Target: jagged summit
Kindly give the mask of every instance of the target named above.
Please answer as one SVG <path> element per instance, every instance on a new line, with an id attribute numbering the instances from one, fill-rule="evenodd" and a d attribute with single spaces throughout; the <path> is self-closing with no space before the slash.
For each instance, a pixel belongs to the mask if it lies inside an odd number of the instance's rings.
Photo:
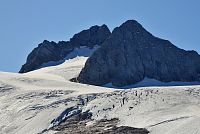
<path id="1" fill-rule="evenodd" d="M 42 67 L 52 65 L 56 65 L 61 63 L 66 59 L 73 58 L 77 56 L 90 56 L 97 47 L 101 45 L 110 34 L 108 27 L 104 24 L 105 25 L 99 26 L 95 25 L 86 30 L 81 31 L 81 32 L 74 35 L 70 40 L 71 41 L 60 41 L 56 43 L 52 41 L 51 42 L 46 40 L 39 44 L 37 48 L 36 48 L 28 55 L 26 63 L 23 65 L 19 72 L 20 73 L 24 73 L 38 69 Z"/>
<path id="2" fill-rule="evenodd" d="M 163 82 L 178 81 L 199 81 L 200 69 L 200 56 L 194 51 L 186 51 L 175 46 L 170 42 L 166 40 L 161 39 L 154 36 L 146 30 L 136 21 L 132 20 L 128 20 L 120 26 L 114 29 L 112 33 L 108 39 L 103 43 L 101 48 L 94 52 L 92 56 L 88 59 L 85 65 L 77 79 L 78 82 L 90 84 L 95 85 L 103 85 L 109 83 L 115 86 L 125 86 L 136 83 L 142 81 L 146 77 L 158 80 Z"/>
<path id="3" fill-rule="evenodd" d="M 116 28 L 123 28 L 123 29 L 127 29 L 127 30 L 136 29 L 134 31 L 137 31 L 137 29 L 144 29 L 143 26 L 135 20 L 128 20 L 119 26 L 119 27 L 116 27 Z M 129 29 L 130 27 L 131 29 Z M 128 28 L 128 29 L 127 29 Z"/>
<path id="4" fill-rule="evenodd" d="M 200 57 L 198 53 L 194 51 L 186 51 L 177 47 L 167 40 L 156 37 L 146 30 L 141 24 L 134 20 L 128 20 L 118 27 L 115 28 L 111 33 L 106 25 L 99 26 L 95 25 L 74 35 L 69 41 L 60 41 L 57 43 L 45 40 L 28 55 L 27 62 L 21 67 L 20 73 L 28 72 L 42 67 L 59 64 L 68 59 L 78 56 L 85 56 L 90 57 L 79 75 L 75 80 L 79 82 L 95 85 L 102 85 L 110 83 L 114 86 L 125 86 L 139 82 L 146 78 L 155 79 L 163 82 L 180 81 L 188 82 L 195 81 L 199 81 L 200 71 Z"/>
<path id="5" fill-rule="evenodd" d="M 134 20 L 128 20 L 122 24 L 118 27 L 117 27 L 113 30 L 113 34 L 114 33 L 119 30 L 123 33 L 124 32 L 128 32 L 129 30 L 129 32 L 137 34 L 138 32 L 138 34 L 142 31 L 146 32 L 145 33 L 154 36 L 146 30 L 138 21 Z"/>

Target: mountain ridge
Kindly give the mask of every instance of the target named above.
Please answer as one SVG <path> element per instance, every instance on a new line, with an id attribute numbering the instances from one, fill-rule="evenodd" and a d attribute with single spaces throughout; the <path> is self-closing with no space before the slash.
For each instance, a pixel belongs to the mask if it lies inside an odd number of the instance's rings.
<path id="1" fill-rule="evenodd" d="M 120 87 L 138 83 L 146 77 L 158 80 L 163 82 L 178 81 L 190 82 L 193 81 L 199 81 L 200 69 L 200 57 L 198 53 L 194 51 L 187 51 L 179 48 L 174 45 L 169 41 L 156 37 L 149 32 L 145 29 L 137 21 L 133 20 L 129 20 L 124 23 L 118 27 L 114 29 L 109 38 L 105 40 L 101 47 L 96 51 L 93 54 L 86 62 L 85 66 L 77 78 L 77 82 L 101 86 L 108 83 L 112 83 L 112 85 Z"/>
<path id="2" fill-rule="evenodd" d="M 43 42 L 38 45 L 38 47 L 34 48 L 32 52 L 28 55 L 26 62 L 21 68 L 19 72 L 20 73 L 24 73 L 38 69 L 45 63 L 52 62 L 52 61 L 56 62 L 61 63 L 65 61 L 65 57 L 76 48 L 79 48 L 83 46 L 88 47 L 86 48 L 91 49 L 91 51 L 87 56 L 91 56 L 89 55 L 95 50 L 92 50 L 95 46 L 100 46 L 105 39 L 110 35 L 110 31 L 106 25 L 104 24 L 100 26 L 98 26 L 96 25 L 91 27 L 76 34 L 68 41 L 60 41 L 57 43 L 53 41 L 44 40 Z M 78 55 L 78 54 L 75 56 L 85 56 L 83 55 Z M 75 58 L 73 57 L 67 57 L 70 58 Z"/>
<path id="3" fill-rule="evenodd" d="M 135 84 L 141 81 L 146 77 L 151 79 L 155 79 L 162 82 L 178 81 L 187 82 L 200 81 L 200 55 L 195 51 L 187 51 L 176 46 L 169 41 L 155 36 L 145 29 L 140 23 L 135 20 L 128 20 L 121 25 L 113 29 L 112 34 L 106 25 L 99 26 L 95 25 L 74 35 L 69 41 L 60 41 L 57 43 L 45 40 L 41 43 L 30 53 L 25 64 L 24 64 L 19 72 L 24 73 L 48 66 L 56 65 L 62 63 L 67 59 L 73 58 L 77 56 L 83 56 L 90 57 L 87 61 L 84 67 L 77 78 L 71 80 L 83 83 L 101 86 L 109 83 L 115 86 L 121 87 Z"/>

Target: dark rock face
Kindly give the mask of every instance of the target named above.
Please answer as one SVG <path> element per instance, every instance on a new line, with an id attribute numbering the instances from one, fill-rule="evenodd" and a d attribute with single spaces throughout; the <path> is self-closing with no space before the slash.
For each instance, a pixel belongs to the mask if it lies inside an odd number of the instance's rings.
<path id="1" fill-rule="evenodd" d="M 60 47 L 57 47 L 57 44 L 54 42 L 50 42 L 46 40 L 44 42 L 38 45 L 38 47 L 33 50 L 28 56 L 26 64 L 23 65 L 20 71 L 20 73 L 23 73 L 34 70 L 41 66 L 42 64 L 43 63 L 51 61 L 58 61 L 63 58 L 60 55 L 60 51 L 61 51 Z"/>
<path id="2" fill-rule="evenodd" d="M 101 48 L 94 52 L 92 56 L 88 59 L 85 65 L 77 79 L 79 82 L 88 84 L 99 85 L 103 85 L 111 82 L 115 86 L 119 86 L 119 87 L 137 83 L 142 80 L 146 77 L 156 79 L 160 81 L 166 82 L 175 81 L 199 81 L 200 69 L 200 56 L 197 52 L 193 51 L 186 51 L 175 46 L 170 42 L 166 40 L 161 39 L 154 36 L 147 31 L 137 22 L 133 20 L 129 20 L 121 25 L 120 27 L 115 28 L 109 38 L 102 44 Z"/>
<path id="3" fill-rule="evenodd" d="M 95 122 L 94 124 L 90 126 L 86 126 L 87 123 L 93 120 L 91 119 L 92 113 L 86 112 L 85 112 L 74 116 L 72 116 L 57 126 L 54 127 L 50 129 L 53 130 L 54 130 L 58 132 L 55 134 L 81 134 L 79 133 L 86 134 L 97 134 L 95 133 L 104 134 L 148 134 L 149 132 L 147 129 L 143 128 L 135 128 L 127 126 L 120 126 L 118 127 L 117 125 L 119 121 L 119 119 L 115 118 L 109 119 L 111 120 L 105 119 L 104 119 L 96 121 Z"/>
<path id="4" fill-rule="evenodd" d="M 38 45 L 38 47 L 33 50 L 28 56 L 26 63 L 24 64 L 19 72 L 20 73 L 25 73 L 30 71 L 35 70 L 39 68 L 45 63 L 47 63 L 53 61 L 61 61 L 57 63 L 59 63 L 65 60 L 65 57 L 76 48 L 85 47 L 92 49 L 95 45 L 99 46 L 107 39 L 110 34 L 110 32 L 107 26 L 105 25 L 101 25 L 103 26 L 92 26 L 90 29 L 84 30 L 79 33 L 74 35 L 73 38 L 70 39 L 70 41 L 61 41 L 57 43 L 53 42 L 50 42 L 46 40 L 42 43 Z M 70 58 L 75 58 L 73 57 L 67 57 Z M 82 56 L 87 56 L 88 55 L 84 55 Z M 73 55 L 76 56 L 78 56 L 77 55 Z M 80 56 L 81 56 L 83 55 L 78 55 Z M 88 56 L 90 55 L 89 53 Z"/>

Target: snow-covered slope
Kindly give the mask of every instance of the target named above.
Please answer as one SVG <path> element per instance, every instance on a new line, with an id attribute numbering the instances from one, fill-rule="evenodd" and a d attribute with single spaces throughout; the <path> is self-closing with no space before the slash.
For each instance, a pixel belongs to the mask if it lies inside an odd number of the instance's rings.
<path id="1" fill-rule="evenodd" d="M 89 103 L 85 108 L 85 110 L 90 109 L 93 114 L 93 119 L 98 120 L 104 118 L 108 118 L 110 119 L 115 118 L 119 118 L 121 122 L 119 125 L 136 127 L 141 128 L 147 128 L 150 132 L 152 134 L 200 134 L 200 87 L 172 87 L 164 88 L 155 87 L 153 88 L 140 88 L 133 90 L 120 91 L 112 93 L 106 94 L 101 95 L 94 100 Z"/>
<path id="2" fill-rule="evenodd" d="M 33 134 L 41 131 L 49 126 L 51 121 L 57 116 L 65 109 L 71 105 L 66 105 L 67 98 L 81 94 L 97 93 L 102 92 L 110 92 L 110 89 L 101 88 L 92 86 L 69 82 L 68 79 L 76 76 L 81 69 L 87 58 L 81 57 L 67 61 L 61 65 L 42 69 L 34 71 L 24 74 L 18 74 L 12 73 L 0 72 L 0 133 L 27 134 Z"/>
<path id="3" fill-rule="evenodd" d="M 87 58 L 83 57 L 78 57 L 73 59 L 68 60 L 61 65 L 44 68 L 23 74 L 0 72 L 0 133 L 5 134 L 33 134 L 41 132 L 46 129 L 50 128 L 54 122 L 51 120 L 57 121 L 63 117 L 67 117 L 66 110 L 68 108 L 74 107 L 75 111 L 83 110 L 83 112 L 89 110 L 93 113 L 92 118 L 96 120 L 107 118 L 108 119 L 115 118 L 119 118 L 120 121 L 118 125 L 123 125 L 135 127 L 147 128 L 151 134 L 200 134 L 200 86 L 158 87 L 144 87 L 128 89 L 124 90 L 105 87 L 100 87 L 70 82 L 69 79 L 77 76 L 84 65 Z M 82 103 L 81 107 L 77 107 L 83 99 L 87 99 L 87 103 Z M 53 131 L 45 131 L 45 133 L 50 133 Z M 92 122 L 87 124 L 90 125 L 94 123 Z"/>
<path id="4" fill-rule="evenodd" d="M 44 63 L 38 68 L 42 68 L 51 66 L 55 66 L 61 64 L 66 60 L 72 59 L 78 57 L 76 56 L 86 57 L 90 57 L 93 53 L 93 52 L 97 50 L 100 46 L 96 45 L 92 48 L 90 48 L 86 46 L 82 46 L 79 48 L 75 48 L 63 59 L 59 61 L 50 61 L 46 63 Z"/>

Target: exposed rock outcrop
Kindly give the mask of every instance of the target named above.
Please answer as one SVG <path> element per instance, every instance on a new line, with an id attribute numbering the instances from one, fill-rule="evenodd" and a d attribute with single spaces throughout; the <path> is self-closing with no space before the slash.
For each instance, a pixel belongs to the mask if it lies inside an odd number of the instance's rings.
<path id="1" fill-rule="evenodd" d="M 109 119 L 104 119 L 96 121 L 95 120 L 93 125 L 87 126 L 87 124 L 93 120 L 91 119 L 92 113 L 87 112 L 83 112 L 76 115 L 71 116 L 59 125 L 52 128 L 51 129 L 51 130 L 55 130 L 57 133 L 55 134 L 81 134 L 79 133 L 88 134 L 93 134 L 97 133 L 102 134 L 148 134 L 149 132 L 147 129 L 143 128 L 137 128 L 126 126 L 117 126 L 119 121 L 119 119 L 115 118 L 108 120 Z"/>
<path id="2" fill-rule="evenodd" d="M 103 85 L 108 83 L 112 83 L 112 85 L 121 87 L 127 85 L 134 84 L 142 80 L 146 77 L 155 79 L 161 81 L 165 82 L 176 81 L 199 81 L 200 71 L 200 56 L 197 52 L 193 51 L 186 51 L 175 46 L 170 42 L 166 40 L 161 39 L 154 36 L 143 28 L 137 21 L 132 20 L 128 20 L 119 27 L 115 28 L 110 36 L 102 45 L 98 50 L 94 52 L 92 56 L 88 59 L 85 65 L 77 79 L 78 82 L 95 85 Z"/>
<path id="3" fill-rule="evenodd" d="M 70 40 L 71 41 L 61 41 L 57 43 L 53 42 L 54 41 L 50 42 L 46 40 L 40 44 L 39 43 L 38 47 L 33 50 L 28 56 L 26 63 L 24 64 L 19 72 L 21 73 L 25 73 L 42 67 L 45 66 L 62 63 L 65 59 L 67 56 L 67 59 L 72 58 L 79 55 L 80 56 L 90 56 L 95 49 L 94 48 L 94 47 L 99 46 L 107 39 L 110 34 L 110 32 L 107 26 L 105 25 L 101 25 L 103 26 L 92 26 L 90 29 L 84 30 L 79 33 L 74 35 Z M 69 55 L 71 52 L 72 54 L 74 50 L 78 51 L 80 50 L 85 52 L 87 47 L 87 51 L 91 51 L 86 53 L 82 52 L 80 53 L 76 52 L 73 54 Z M 48 63 L 48 62 L 52 62 L 53 63 Z"/>

